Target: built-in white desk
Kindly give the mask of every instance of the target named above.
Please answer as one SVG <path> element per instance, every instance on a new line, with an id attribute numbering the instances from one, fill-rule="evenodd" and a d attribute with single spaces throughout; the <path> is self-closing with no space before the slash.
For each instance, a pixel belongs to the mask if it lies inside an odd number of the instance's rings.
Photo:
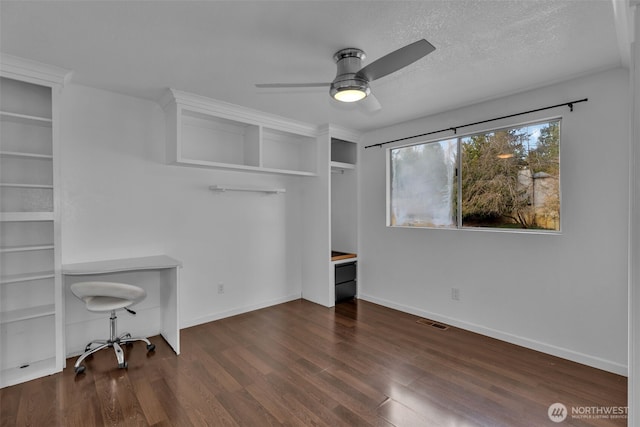
<path id="1" fill-rule="evenodd" d="M 135 335 L 151 336 L 161 334 L 176 353 L 180 354 L 179 305 L 179 269 L 183 263 L 166 255 L 144 257 L 106 260 L 62 265 L 62 273 L 64 278 L 65 298 L 65 342 L 67 356 L 81 353 L 88 341 L 108 337 L 109 327 L 107 318 L 103 314 L 87 312 L 84 304 L 71 293 L 69 288 L 71 284 L 84 281 L 111 281 L 131 284 L 143 287 L 147 293 L 147 297 L 133 308 L 137 312 L 137 316 L 118 315 L 118 329 L 120 333 L 126 330 Z"/>

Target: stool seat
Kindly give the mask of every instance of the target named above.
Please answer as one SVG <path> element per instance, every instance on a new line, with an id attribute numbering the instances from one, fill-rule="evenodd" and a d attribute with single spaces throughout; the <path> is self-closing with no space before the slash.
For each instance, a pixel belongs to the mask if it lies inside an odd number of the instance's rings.
<path id="1" fill-rule="evenodd" d="M 116 319 L 116 310 L 125 309 L 132 314 L 136 314 L 128 308 L 128 307 L 146 298 L 146 291 L 140 287 L 128 284 L 112 282 L 91 281 L 74 283 L 70 287 L 73 294 L 85 303 L 87 310 L 94 312 L 110 312 L 110 337 L 105 340 L 95 340 L 88 343 L 83 354 L 77 360 L 74 366 L 76 374 L 82 374 L 85 370 L 85 366 L 81 364 L 85 359 L 96 352 L 105 348 L 114 348 L 119 368 L 127 368 L 127 364 L 120 344 L 130 344 L 136 341 L 142 341 L 146 343 L 148 352 L 153 352 L 156 346 L 144 337 L 134 338 L 128 333 L 117 336 Z"/>
<path id="2" fill-rule="evenodd" d="M 128 284 L 112 282 L 105 282 L 93 281 L 91 282 L 81 282 L 72 284 L 70 288 L 74 295 L 85 302 L 87 310 L 97 312 L 111 311 L 128 307 L 142 300 L 146 297 L 146 291 L 140 287 Z"/>

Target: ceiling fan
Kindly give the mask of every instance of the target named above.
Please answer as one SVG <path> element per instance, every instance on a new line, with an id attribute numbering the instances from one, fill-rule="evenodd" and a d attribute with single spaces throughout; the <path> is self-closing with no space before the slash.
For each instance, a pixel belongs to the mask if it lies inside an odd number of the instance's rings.
<path id="1" fill-rule="evenodd" d="M 365 107 L 373 111 L 382 108 L 371 92 L 369 83 L 403 68 L 422 58 L 435 50 L 434 46 L 424 38 L 392 52 L 380 58 L 363 68 L 361 62 L 365 57 L 365 52 L 357 48 L 345 48 L 335 53 L 333 57 L 337 65 L 337 75 L 331 83 L 277 83 L 255 84 L 259 88 L 296 88 L 319 87 L 329 87 L 331 97 L 342 102 L 355 102 L 367 99 Z"/>

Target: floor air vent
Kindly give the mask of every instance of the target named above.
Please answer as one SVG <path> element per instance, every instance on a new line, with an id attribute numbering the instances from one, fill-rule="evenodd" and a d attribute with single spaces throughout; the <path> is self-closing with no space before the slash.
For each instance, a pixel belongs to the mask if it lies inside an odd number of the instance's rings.
<path id="1" fill-rule="evenodd" d="M 417 320 L 417 323 L 433 327 L 437 329 L 443 330 L 447 330 L 448 326 L 436 322 L 428 319 L 422 318 Z"/>

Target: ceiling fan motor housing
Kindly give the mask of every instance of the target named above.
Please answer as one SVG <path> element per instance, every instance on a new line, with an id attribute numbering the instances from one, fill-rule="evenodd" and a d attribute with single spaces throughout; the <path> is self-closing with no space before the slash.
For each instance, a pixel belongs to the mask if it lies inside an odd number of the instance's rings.
<path id="1" fill-rule="evenodd" d="M 361 64 L 361 60 L 365 58 L 365 54 L 362 50 L 355 48 L 347 48 L 339 51 L 334 54 L 334 59 L 337 64 L 337 73 L 331 85 L 330 90 L 331 96 L 335 98 L 336 93 L 346 90 L 358 90 L 365 93 L 367 97 L 370 93 L 369 82 L 364 78 L 356 76 L 356 73 L 362 68 Z"/>

